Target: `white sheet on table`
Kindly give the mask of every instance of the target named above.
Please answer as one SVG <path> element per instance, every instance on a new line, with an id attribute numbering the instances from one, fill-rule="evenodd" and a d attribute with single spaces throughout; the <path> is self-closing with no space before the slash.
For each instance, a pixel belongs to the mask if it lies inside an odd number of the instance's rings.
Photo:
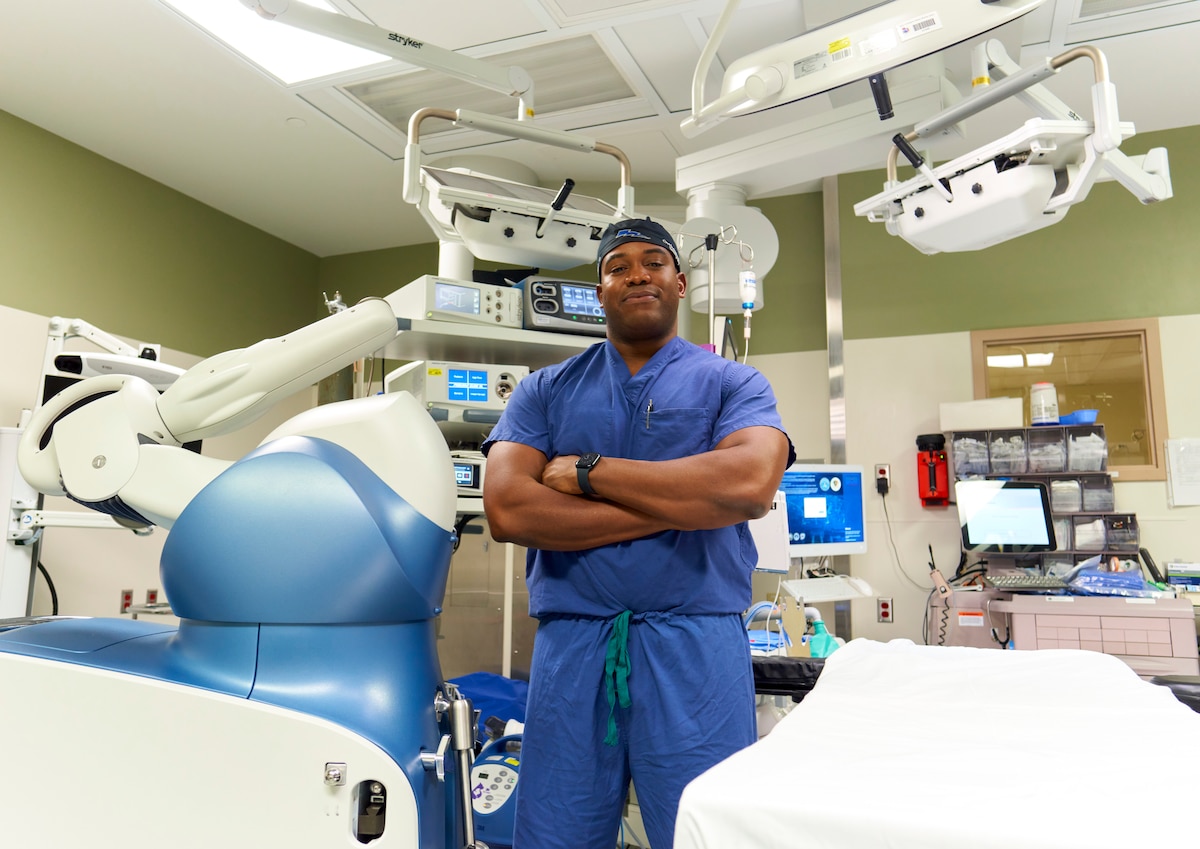
<path id="1" fill-rule="evenodd" d="M 972 847 L 1070 849 L 1195 846 L 1200 843 L 1194 818 L 1186 811 L 1200 794 L 1200 715 L 1178 701 L 1166 688 L 1145 683 L 1119 659 L 1095 652 L 1066 650 L 1008 651 L 854 640 L 829 657 L 814 689 L 767 737 L 709 770 L 687 786 L 681 802 L 674 849 L 720 849 L 780 847 L 791 849 L 928 849 Z"/>

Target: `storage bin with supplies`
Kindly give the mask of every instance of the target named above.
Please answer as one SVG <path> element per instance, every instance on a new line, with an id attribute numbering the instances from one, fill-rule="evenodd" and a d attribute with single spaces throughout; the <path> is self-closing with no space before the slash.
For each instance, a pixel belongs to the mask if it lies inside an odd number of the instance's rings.
<path id="1" fill-rule="evenodd" d="M 1007 431 L 990 431 L 989 436 L 989 461 L 991 473 L 1000 475 L 1025 473 L 1028 467 L 1028 457 L 1024 430 L 1011 430 Z"/>

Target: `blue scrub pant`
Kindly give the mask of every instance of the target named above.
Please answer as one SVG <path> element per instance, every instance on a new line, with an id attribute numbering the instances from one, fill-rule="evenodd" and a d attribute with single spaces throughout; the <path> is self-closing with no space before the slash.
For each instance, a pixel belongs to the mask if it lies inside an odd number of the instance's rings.
<path id="1" fill-rule="evenodd" d="M 614 620 L 579 617 L 549 617 L 539 623 L 533 654 L 515 816 L 514 849 L 613 849 L 631 777 L 652 849 L 671 849 L 678 801 L 686 784 L 700 773 L 756 740 L 753 674 L 746 631 L 739 615 L 688 616 L 654 612 L 632 616 L 628 630 L 630 705 L 614 709 L 618 738 L 616 746 L 604 744 L 611 714 L 604 681 L 606 652 Z"/>

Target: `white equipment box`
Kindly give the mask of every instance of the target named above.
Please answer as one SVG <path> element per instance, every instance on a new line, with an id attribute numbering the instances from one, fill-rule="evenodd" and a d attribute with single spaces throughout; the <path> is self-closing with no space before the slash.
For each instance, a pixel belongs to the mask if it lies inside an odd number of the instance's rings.
<path id="1" fill-rule="evenodd" d="M 481 442 L 497 422 L 519 381 L 530 374 L 527 366 L 435 361 L 413 361 L 388 374 L 384 383 L 386 392 L 407 391 L 427 408 L 448 441 Z"/>
<path id="2" fill-rule="evenodd" d="M 423 275 L 385 298 L 398 316 L 413 319 L 425 319 L 472 324 L 484 324 L 503 327 L 521 328 L 523 323 L 523 292 L 516 288 Z"/>

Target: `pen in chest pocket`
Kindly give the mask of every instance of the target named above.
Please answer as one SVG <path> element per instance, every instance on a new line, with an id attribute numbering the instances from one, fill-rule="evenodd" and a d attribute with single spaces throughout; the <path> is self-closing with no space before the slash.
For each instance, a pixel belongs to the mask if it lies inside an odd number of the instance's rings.
<path id="1" fill-rule="evenodd" d="M 651 398 L 648 403 L 646 411 L 646 429 L 650 429 L 650 417 L 653 410 L 653 402 Z"/>

